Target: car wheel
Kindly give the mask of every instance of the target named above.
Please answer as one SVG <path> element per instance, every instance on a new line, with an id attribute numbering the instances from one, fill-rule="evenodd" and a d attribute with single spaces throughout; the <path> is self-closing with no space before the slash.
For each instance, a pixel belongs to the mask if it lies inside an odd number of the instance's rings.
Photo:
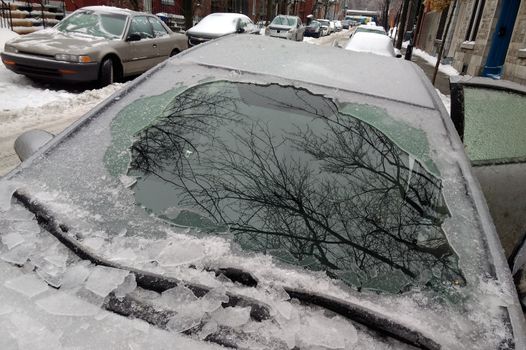
<path id="1" fill-rule="evenodd" d="M 171 51 L 170 56 L 171 57 L 176 55 L 181 52 L 179 51 L 181 50 L 176 49 L 175 49 Z"/>
<path id="2" fill-rule="evenodd" d="M 112 59 L 108 58 L 105 58 L 101 65 L 99 77 L 99 82 L 101 86 L 106 86 L 112 84 L 115 80 L 115 76 L 114 65 Z"/>

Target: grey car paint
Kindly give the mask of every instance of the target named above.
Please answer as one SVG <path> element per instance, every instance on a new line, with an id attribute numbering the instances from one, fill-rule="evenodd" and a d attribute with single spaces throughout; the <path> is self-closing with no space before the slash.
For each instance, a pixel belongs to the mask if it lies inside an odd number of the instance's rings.
<path id="1" fill-rule="evenodd" d="M 77 81 L 88 80 L 97 80 L 99 76 L 100 65 L 106 57 L 112 57 L 122 70 L 122 76 L 140 74 L 166 59 L 171 55 L 182 51 L 187 48 L 185 36 L 181 34 L 172 32 L 161 20 L 150 14 L 115 8 L 94 6 L 80 9 L 72 14 L 84 11 L 93 11 L 97 13 L 120 14 L 127 16 L 125 28 L 120 38 L 112 40 L 85 35 L 74 35 L 58 31 L 56 27 L 13 39 L 6 43 L 2 59 L 8 68 L 18 73 L 40 78 Z M 129 41 L 131 23 L 138 18 L 147 18 L 161 26 L 166 31 L 166 35 L 134 41 Z M 57 61 L 54 55 L 63 54 L 86 55 L 91 56 L 96 64 L 76 63 Z M 79 74 L 61 74 L 56 72 L 57 69 L 64 69 L 77 70 Z M 43 65 L 50 71 L 41 71 L 36 68 Z M 91 65 L 90 73 L 86 75 L 86 68 Z M 6 64 L 6 60 L 16 63 L 12 65 Z M 16 67 L 18 63 L 24 67 Z"/>

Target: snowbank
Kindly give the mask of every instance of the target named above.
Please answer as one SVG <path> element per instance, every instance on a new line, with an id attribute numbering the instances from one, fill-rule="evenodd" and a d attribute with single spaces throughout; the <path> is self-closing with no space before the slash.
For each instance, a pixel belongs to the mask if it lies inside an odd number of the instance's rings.
<path id="1" fill-rule="evenodd" d="M 435 57 L 422 50 L 417 48 L 413 48 L 413 54 L 423 59 L 430 64 L 434 66 L 435 66 L 437 61 L 437 57 Z M 450 65 L 439 64 L 439 71 L 449 76 L 455 76 L 460 74 L 455 68 Z"/>

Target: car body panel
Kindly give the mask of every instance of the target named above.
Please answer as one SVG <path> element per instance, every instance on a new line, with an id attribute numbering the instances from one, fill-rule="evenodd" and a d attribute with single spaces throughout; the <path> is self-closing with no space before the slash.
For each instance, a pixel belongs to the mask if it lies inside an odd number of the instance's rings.
<path id="1" fill-rule="evenodd" d="M 129 239 L 127 247 L 141 247 L 140 253 L 161 232 L 172 237 L 174 247 L 189 243 L 203 245 L 208 253 L 206 267 L 233 265 L 256 275 L 261 284 L 276 283 L 311 293 L 319 293 L 340 301 L 357 304 L 406 327 L 417 330 L 445 350 L 469 343 L 471 349 L 496 348 L 504 343 L 520 349 L 525 347 L 524 320 L 507 266 L 485 203 L 453 125 L 433 87 L 418 67 L 412 63 L 373 55 L 305 45 L 298 51 L 300 43 L 286 42 L 262 36 L 228 36 L 185 52 L 161 64 L 106 100 L 1 180 L 17 186 L 53 212 L 56 218 L 69 228 L 72 238 L 76 233 L 88 239 L 107 231 L 109 240 Z M 441 191 L 449 213 L 442 226 L 453 249 L 460 258 L 459 263 L 466 279 L 465 284 L 453 287 L 453 298 L 434 303 L 440 296 L 424 287 L 392 294 L 364 289 L 360 291 L 338 283 L 325 274 L 276 262 L 261 254 L 238 253 L 220 237 L 208 235 L 168 224 L 136 204 L 127 173 L 131 153 L 122 152 L 133 139 L 128 138 L 163 117 L 169 105 L 185 92 L 215 82 L 285 87 L 315 96 L 331 99 L 335 105 L 396 143 L 429 172 L 441 180 Z M 209 272 L 200 271 L 202 260 L 191 262 L 192 267 L 179 266 L 176 270 L 177 277 L 212 283 Z M 146 258 L 141 264 L 170 275 L 174 272 Z M 277 50 L 292 59 L 276 68 L 273 59 Z M 256 299 L 264 290 L 253 289 L 247 292 Z M 199 106 L 214 105 L 210 99 L 202 99 Z M 224 58 L 225 48 L 238 54 Z M 335 84 L 327 85 L 327 76 L 335 77 Z M 255 54 L 261 58 L 257 63 L 250 59 Z M 396 85 L 401 76 L 405 85 Z M 258 332 L 264 331 L 266 323 L 258 328 Z M 218 90 L 213 98 L 222 98 Z M 140 241 L 132 240 L 140 232 Z M 421 141 L 414 144 L 416 134 Z M 123 227 L 128 231 L 119 236 Z M 375 67 L 370 72 L 363 67 Z M 372 84 L 379 79 L 383 84 Z M 159 242 L 164 248 L 168 242 Z M 134 122 L 121 124 L 128 119 Z M 347 67 L 343 75 L 341 67 Z"/>
<path id="2" fill-rule="evenodd" d="M 351 38 L 346 45 L 344 49 L 352 51 L 372 53 L 378 55 L 390 57 L 394 57 L 396 56 L 391 38 L 386 35 L 380 35 L 375 33 L 365 32 L 360 32 L 353 34 Z"/>

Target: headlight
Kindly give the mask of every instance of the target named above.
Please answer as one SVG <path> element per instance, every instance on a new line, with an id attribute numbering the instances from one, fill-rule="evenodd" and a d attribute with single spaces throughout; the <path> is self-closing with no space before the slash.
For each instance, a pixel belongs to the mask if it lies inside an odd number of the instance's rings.
<path id="1" fill-rule="evenodd" d="M 18 51 L 14 46 L 7 44 L 5 44 L 4 49 L 5 52 L 12 53 L 18 53 Z"/>
<path id="2" fill-rule="evenodd" d="M 55 54 L 55 59 L 59 61 L 73 62 L 76 63 L 88 63 L 93 62 L 93 60 L 90 56 L 86 55 L 79 55 L 61 54 L 57 54 L 56 56 Z"/>

